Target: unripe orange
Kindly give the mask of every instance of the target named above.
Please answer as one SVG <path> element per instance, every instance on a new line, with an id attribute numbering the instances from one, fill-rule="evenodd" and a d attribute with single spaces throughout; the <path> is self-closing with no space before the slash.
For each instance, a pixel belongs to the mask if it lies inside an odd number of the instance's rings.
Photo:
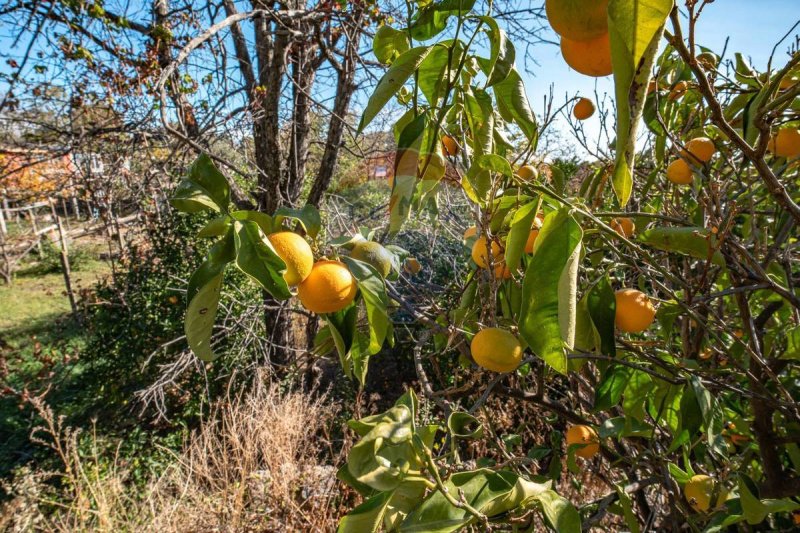
<path id="1" fill-rule="evenodd" d="M 458 154 L 459 148 L 457 143 L 453 137 L 446 135 L 442 137 L 441 141 L 446 155 L 450 156 L 454 156 Z"/>
<path id="2" fill-rule="evenodd" d="M 608 16 L 607 12 L 608 0 L 546 0 L 545 7 L 548 20 L 555 32 L 562 36 L 575 40 L 589 40 L 608 33 Z"/>
<path id="3" fill-rule="evenodd" d="M 562 36 L 560 44 L 562 55 L 569 66 L 578 72 L 587 76 L 600 77 L 607 76 L 613 73 L 609 35 L 606 33 L 589 41 L 574 41 Z"/>
<path id="4" fill-rule="evenodd" d="M 621 289 L 615 292 L 616 307 L 615 320 L 615 324 L 620 331 L 627 333 L 637 333 L 646 330 L 653 322 L 655 318 L 656 312 L 655 308 L 649 298 L 643 293 L 635 289 Z"/>
<path id="5" fill-rule="evenodd" d="M 573 115 L 576 119 L 581 121 L 585 120 L 589 118 L 593 115 L 595 111 L 595 107 L 593 103 L 590 99 L 586 98 L 580 98 L 573 108 Z"/>
<path id="6" fill-rule="evenodd" d="M 521 362 L 523 350 L 519 341 L 513 334 L 506 330 L 499 328 L 484 328 L 473 337 L 470 347 L 472 357 L 479 366 L 495 372 L 510 372 L 515 370 Z"/>
<path id="7" fill-rule="evenodd" d="M 785 127 L 778 130 L 771 139 L 768 145 L 768 149 L 776 156 L 791 159 L 800 156 L 800 130 L 793 127 Z"/>
<path id="8" fill-rule="evenodd" d="M 620 235 L 629 238 L 634 234 L 635 230 L 635 225 L 632 219 L 627 217 L 622 217 L 618 218 L 615 218 L 611 221 L 610 226 L 613 229 Z"/>
<path id="9" fill-rule="evenodd" d="M 674 184 L 683 185 L 691 184 L 693 179 L 693 172 L 687 162 L 679 158 L 668 165 L 666 172 L 667 179 Z"/>
<path id="10" fill-rule="evenodd" d="M 586 425 L 574 425 L 569 427 L 566 433 L 566 442 L 568 446 L 579 444 L 584 445 L 574 451 L 575 455 L 587 459 L 594 457 L 599 451 L 599 439 L 597 434 L 594 429 Z"/>
<path id="11" fill-rule="evenodd" d="M 283 275 L 284 279 L 289 286 L 296 286 L 306 279 L 312 270 L 314 263 L 313 254 L 309 245 L 303 237 L 293 232 L 287 231 L 270 234 L 268 238 L 277 255 L 283 260 L 286 265 L 286 270 Z"/>
<path id="12" fill-rule="evenodd" d="M 353 301 L 357 292 L 357 285 L 356 281 L 345 264 L 338 261 L 324 260 L 315 263 L 310 274 L 298 287 L 298 297 L 305 308 L 317 314 L 332 313 L 343 309 Z"/>
<path id="13" fill-rule="evenodd" d="M 706 137 L 698 137 L 691 140 L 686 143 L 686 151 L 688 154 L 695 162 L 706 163 L 710 161 L 716 151 L 716 148 L 712 140 Z"/>

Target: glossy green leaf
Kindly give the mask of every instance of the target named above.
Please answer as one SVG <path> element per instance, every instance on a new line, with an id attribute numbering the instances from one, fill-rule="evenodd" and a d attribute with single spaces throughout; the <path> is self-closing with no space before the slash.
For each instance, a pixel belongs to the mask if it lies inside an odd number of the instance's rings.
<path id="1" fill-rule="evenodd" d="M 417 75 L 418 87 L 431 106 L 438 106 L 445 93 L 446 88 L 456 80 L 457 69 L 463 58 L 464 48 L 462 41 L 446 41 L 435 45 L 419 66 Z"/>
<path id="2" fill-rule="evenodd" d="M 531 109 L 526 95 L 523 81 L 516 69 L 512 68 L 504 79 L 493 86 L 498 111 L 506 122 L 513 122 L 517 124 L 523 133 L 535 149 L 538 136 L 538 127 L 536 119 Z"/>
<path id="3" fill-rule="evenodd" d="M 349 378 L 353 377 L 352 361 L 351 352 L 352 347 L 357 340 L 357 331 L 356 326 L 358 313 L 356 305 L 352 304 L 346 308 L 335 313 L 330 313 L 323 316 L 328 324 L 336 349 L 340 359 L 340 363 L 344 373 Z"/>
<path id="4" fill-rule="evenodd" d="M 389 233 L 395 233 L 400 230 L 411 211 L 411 207 L 416 185 L 420 154 L 427 123 L 427 115 L 421 114 L 407 124 L 400 135 L 394 162 L 394 181 L 389 206 Z"/>
<path id="5" fill-rule="evenodd" d="M 646 91 L 653 62 L 664 27 L 666 19 L 673 7 L 674 0 L 610 0 L 608 7 L 610 36 L 617 111 L 617 139 L 615 168 L 612 182 L 620 206 L 626 206 L 632 193 L 636 132 L 643 111 Z"/>
<path id="6" fill-rule="evenodd" d="M 716 238 L 707 228 L 693 227 L 658 227 L 642 231 L 637 238 L 639 242 L 660 250 L 677 253 L 699 259 L 708 261 L 719 266 L 725 266 L 725 260 L 720 251 L 716 249 Z"/>
<path id="7" fill-rule="evenodd" d="M 289 218 L 295 220 L 301 224 L 308 235 L 314 240 L 317 236 L 321 228 L 321 217 L 317 208 L 310 204 L 306 204 L 301 209 L 292 208 L 284 206 L 278 208 L 274 215 L 274 226 L 278 229 L 285 218 Z"/>
<path id="8" fill-rule="evenodd" d="M 410 77 L 414 73 L 431 50 L 432 46 L 422 46 L 413 48 L 403 53 L 395 60 L 381 79 L 370 98 L 364 111 L 358 129 L 359 134 L 367 127 L 388 102 L 407 81 Z"/>
<path id="9" fill-rule="evenodd" d="M 532 226 L 540 204 L 538 200 L 526 204 L 517 209 L 511 221 L 509 233 L 506 240 L 505 247 L 505 258 L 506 264 L 512 272 L 516 271 L 522 256 L 524 252 L 527 241 L 531 233 Z"/>
<path id="10" fill-rule="evenodd" d="M 497 22 L 494 18 L 487 16 L 483 16 L 479 18 L 488 26 L 488 32 L 490 44 L 490 57 L 487 69 L 487 80 L 486 87 L 491 86 L 505 79 L 513 67 L 515 59 L 515 49 L 512 42 L 508 38 L 506 34 L 499 26 Z"/>
<path id="11" fill-rule="evenodd" d="M 198 232 L 197 237 L 200 238 L 206 238 L 220 236 L 225 234 L 232 223 L 232 221 L 230 217 L 226 215 L 222 215 L 222 216 L 215 218 L 210 221 Z"/>
<path id="12" fill-rule="evenodd" d="M 269 235 L 276 230 L 276 225 L 274 219 L 269 215 L 258 211 L 244 210 L 230 212 L 231 219 L 242 221 L 251 221 L 256 223 L 265 235 Z"/>
<path id="13" fill-rule="evenodd" d="M 374 532 L 378 530 L 383 521 L 384 514 L 387 509 L 393 493 L 391 490 L 386 492 L 381 492 L 365 501 L 353 509 L 341 519 L 337 529 L 337 533 L 351 533 Z"/>
<path id="14" fill-rule="evenodd" d="M 210 344 L 214 322 L 218 306 L 223 275 L 220 273 L 202 285 L 189 303 L 186 314 L 184 329 L 188 344 L 197 357 L 204 361 L 213 361 L 219 356 L 213 352 Z"/>
<path id="15" fill-rule="evenodd" d="M 227 264 L 235 260 L 235 249 L 233 231 L 228 231 L 223 238 L 218 241 L 210 248 L 207 259 L 203 262 L 193 274 L 190 279 L 187 288 L 187 295 L 186 299 L 189 303 L 201 288 L 212 279 L 221 274 L 224 270 Z"/>
<path id="16" fill-rule="evenodd" d="M 447 26 L 447 22 L 450 16 L 469 12 L 474 5 L 475 0 L 442 0 L 438 1 L 431 1 L 419 9 L 412 18 L 409 28 L 411 34 L 414 39 L 422 41 L 430 39 L 444 31 Z"/>
<path id="17" fill-rule="evenodd" d="M 559 372 L 566 373 L 568 368 L 565 346 L 572 346 L 575 334 L 577 283 L 577 269 L 583 232 L 580 226 L 565 208 L 548 214 L 537 238 L 537 244 L 532 258 L 528 265 L 523 282 L 523 301 L 519 322 L 520 333 L 534 353 Z"/>
<path id="18" fill-rule="evenodd" d="M 373 266 L 348 256 L 342 256 L 341 258 L 355 278 L 357 282 L 366 307 L 369 326 L 370 342 L 367 354 L 372 355 L 380 351 L 386 338 L 389 326 L 389 318 L 387 310 L 389 303 L 389 298 L 387 294 L 384 280 Z"/>
<path id="19" fill-rule="evenodd" d="M 199 212 L 210 209 L 221 213 L 226 212 L 230 201 L 230 190 L 228 182 L 222 173 L 218 170 L 213 161 L 207 154 L 201 154 L 190 167 L 188 177 L 179 184 L 170 200 L 171 205 L 178 210 L 189 213 Z"/>
<path id="20" fill-rule="evenodd" d="M 599 282 L 590 290 L 587 296 L 587 306 L 593 324 L 601 340 L 600 350 L 605 355 L 612 357 L 616 356 L 615 318 L 616 310 L 616 301 L 614 293 L 607 276 L 603 276 Z"/>
<path id="21" fill-rule="evenodd" d="M 623 392 L 630 376 L 631 369 L 627 367 L 619 365 L 615 365 L 609 367 L 604 374 L 598 386 L 595 391 L 594 408 L 594 412 L 604 411 L 618 404 L 622 397 Z"/>
<path id="22" fill-rule="evenodd" d="M 460 438 L 474 439 L 481 438 L 483 434 L 483 427 L 479 420 L 473 416 L 463 411 L 455 411 L 448 417 L 447 426 L 452 436 Z"/>
<path id="23" fill-rule="evenodd" d="M 282 274 L 286 268 L 285 263 L 276 253 L 260 228 L 255 222 L 247 220 L 234 222 L 234 231 L 236 250 L 236 266 L 275 298 L 280 299 L 287 299 L 292 296 Z"/>

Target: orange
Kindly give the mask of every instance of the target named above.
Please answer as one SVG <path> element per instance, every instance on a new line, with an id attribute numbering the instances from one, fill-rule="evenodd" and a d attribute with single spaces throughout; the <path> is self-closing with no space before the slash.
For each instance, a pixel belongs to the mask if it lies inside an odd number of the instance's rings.
<path id="1" fill-rule="evenodd" d="M 800 156 L 800 130 L 794 127 L 780 128 L 771 139 L 768 145 L 768 149 L 776 156 L 790 159 Z"/>
<path id="2" fill-rule="evenodd" d="M 532 165 L 525 165 L 516 170 L 516 176 L 525 181 L 529 181 L 538 177 L 538 170 Z"/>
<path id="3" fill-rule="evenodd" d="M 474 237 L 477 233 L 477 227 L 475 226 L 471 226 L 464 231 L 463 238 L 465 241 L 472 237 Z"/>
<path id="4" fill-rule="evenodd" d="M 655 308 L 646 294 L 634 289 L 621 289 L 615 292 L 616 305 L 615 322 L 618 329 L 623 332 L 628 333 L 637 333 L 646 330 L 653 322 L 655 318 L 656 312 Z"/>
<path id="5" fill-rule="evenodd" d="M 687 157 L 687 152 L 695 162 L 706 163 L 710 161 L 716 151 L 716 148 L 712 140 L 706 137 L 698 137 L 693 139 L 692 139 L 686 143 L 686 152 L 682 153 L 682 157 Z"/>
<path id="6" fill-rule="evenodd" d="M 575 70 L 587 76 L 602 77 L 612 74 L 612 66 L 609 34 L 605 33 L 593 39 L 584 41 L 577 41 L 562 37 L 561 42 L 561 52 L 568 65 Z"/>
<path id="7" fill-rule="evenodd" d="M 545 4 L 547 18 L 553 28 L 559 35 L 574 40 L 583 41 L 596 38 L 608 32 L 608 17 L 607 12 L 608 0 L 547 0 Z"/>
<path id="8" fill-rule="evenodd" d="M 669 94 L 668 97 L 669 100 L 676 100 L 683 96 L 688 89 L 688 81 L 680 81 L 674 85 Z"/>
<path id="9" fill-rule="evenodd" d="M 404 260 L 403 268 L 406 273 L 412 274 L 416 274 L 420 272 L 422 268 L 421 264 L 415 257 L 409 257 Z"/>
<path id="10" fill-rule="evenodd" d="M 573 108 L 573 115 L 576 119 L 581 121 L 585 120 L 589 118 L 593 115 L 595 111 L 595 107 L 593 103 L 590 99 L 586 98 L 580 98 Z"/>
<path id="11" fill-rule="evenodd" d="M 526 242 L 525 249 L 524 249 L 526 254 L 532 254 L 534 250 L 534 245 L 539 233 L 539 229 L 533 228 L 530 233 L 528 238 Z"/>
<path id="12" fill-rule="evenodd" d="M 445 154 L 449 156 L 455 156 L 459 153 L 459 148 L 457 143 L 453 137 L 446 135 L 441 138 L 441 140 Z"/>
<path id="13" fill-rule="evenodd" d="M 574 453 L 578 456 L 587 459 L 594 457 L 599 451 L 599 439 L 597 434 L 594 429 L 586 425 L 573 425 L 568 428 L 566 434 L 566 440 L 567 446 L 578 444 L 584 445 L 580 448 L 577 448 Z"/>
<path id="14" fill-rule="evenodd" d="M 690 167 L 686 161 L 682 159 L 676 159 L 667 167 L 666 172 L 667 179 L 674 184 L 683 185 L 691 184 L 693 179 L 693 173 Z"/>
<path id="15" fill-rule="evenodd" d="M 513 334 L 506 330 L 499 328 L 484 328 L 473 337 L 470 347 L 472 357 L 478 365 L 488 370 L 496 372 L 510 372 L 515 370 L 521 362 L 523 350 L 519 341 Z"/>
<path id="16" fill-rule="evenodd" d="M 357 285 L 356 281 L 344 263 L 332 260 L 323 260 L 315 263 L 310 274 L 298 287 L 298 295 L 303 306 L 310 311 L 318 314 L 331 313 L 344 309 L 354 300 L 357 292 Z"/>
<path id="17" fill-rule="evenodd" d="M 623 217 L 619 218 L 615 218 L 611 221 L 610 226 L 615 231 L 620 235 L 629 238 L 634 234 L 635 230 L 635 225 L 632 219 L 627 217 Z"/>
<path id="18" fill-rule="evenodd" d="M 374 267 L 382 277 L 388 276 L 392 268 L 392 254 L 384 247 L 380 243 L 372 241 L 361 241 L 356 244 L 351 252 L 351 256 L 356 259 L 367 263 Z"/>
<path id="19" fill-rule="evenodd" d="M 270 243 L 279 257 L 283 260 L 286 265 L 286 270 L 283 275 L 284 279 L 289 286 L 294 286 L 298 285 L 307 278 L 311 271 L 314 264 L 313 254 L 309 245 L 302 236 L 292 232 L 285 231 L 272 234 L 268 236 Z"/>
<path id="20" fill-rule="evenodd" d="M 480 235 L 476 240 L 472 248 L 471 255 L 473 260 L 480 269 L 488 269 L 489 265 L 489 253 L 491 253 L 495 276 L 507 279 L 511 277 L 511 271 L 504 265 L 503 250 L 498 241 L 492 240 L 490 247 L 487 243 L 486 237 Z"/>
<path id="21" fill-rule="evenodd" d="M 724 487 L 717 488 L 717 481 L 707 475 L 699 474 L 693 476 L 684 487 L 684 494 L 685 498 L 689 504 L 695 511 L 706 512 L 710 509 L 719 507 L 727 498 L 728 494 Z M 716 492 L 716 499 L 714 497 Z"/>

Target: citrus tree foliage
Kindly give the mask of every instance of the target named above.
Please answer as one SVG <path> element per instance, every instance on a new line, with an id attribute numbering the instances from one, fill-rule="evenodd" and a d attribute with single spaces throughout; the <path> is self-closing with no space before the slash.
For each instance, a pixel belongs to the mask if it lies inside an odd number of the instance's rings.
<path id="1" fill-rule="evenodd" d="M 198 356 L 210 357 L 211 324 L 224 264 L 233 263 L 278 299 L 292 296 L 281 276 L 284 266 L 266 238 L 285 218 L 300 222 L 319 256 L 340 257 L 357 281 L 360 296 L 341 310 L 325 315 L 326 325 L 316 340 L 318 354 L 337 350 L 346 374 L 364 381 L 369 356 L 394 339 L 389 317 L 397 304 L 414 316 L 424 331 L 412 353 L 424 403 L 411 390 L 384 413 L 350 422 L 359 438 L 338 476 L 364 496 L 364 502 L 341 520 L 340 531 L 454 531 L 465 527 L 582 530 L 613 516 L 616 526 L 639 532 L 646 524 L 716 532 L 740 523 L 778 529 L 792 526 L 792 512 L 800 508 L 800 418 L 797 361 L 800 357 L 800 299 L 797 292 L 798 159 L 800 155 L 800 55 L 796 50 L 772 70 L 759 73 L 738 53 L 727 68 L 719 56 L 694 44 L 698 2 L 686 2 L 687 19 L 670 0 L 609 0 L 606 14 L 616 94 L 616 152 L 613 160 L 589 162 L 569 175 L 536 159 L 540 128 L 515 65 L 515 47 L 494 19 L 469 0 L 414 1 L 406 27 L 380 27 L 373 39 L 374 56 L 388 67 L 364 109 L 358 129 L 365 130 L 390 101 L 405 106 L 393 129 L 397 147 L 387 235 L 398 233 L 413 212 L 436 212 L 438 193 L 446 173 L 455 173 L 473 212 L 475 225 L 463 234 L 474 268 L 465 280 L 454 280 L 460 299 L 417 310 L 406 305 L 396 286 L 414 273 L 406 251 L 389 246 L 390 274 L 347 253 L 373 233 L 324 237 L 315 210 L 275 213 L 231 212 L 224 178 L 202 156 L 176 194 L 175 206 L 185 210 L 212 209 L 221 214 L 203 233 L 221 237 L 190 284 L 187 338 Z M 498 397 L 527 408 L 550 428 L 540 444 L 521 451 L 518 434 L 496 435 L 488 402 Z M 588 468 L 604 480 L 609 493 L 595 501 L 571 502 L 554 491 L 557 483 Z M 494 458 L 471 454 L 476 442 L 498 451 Z M 640 123 L 646 128 L 645 150 L 636 141 Z M 688 45 L 684 25 L 693 32 Z"/>

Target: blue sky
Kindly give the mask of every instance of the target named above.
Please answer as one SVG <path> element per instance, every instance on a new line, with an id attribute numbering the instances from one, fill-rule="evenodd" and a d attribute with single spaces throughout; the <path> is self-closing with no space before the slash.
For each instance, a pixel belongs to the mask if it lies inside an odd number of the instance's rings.
<path id="1" fill-rule="evenodd" d="M 730 38 L 726 54 L 731 59 L 734 52 L 742 52 L 749 56 L 754 67 L 764 69 L 777 40 L 790 30 L 800 18 L 800 0 L 717 0 L 706 6 L 699 20 L 697 31 L 697 44 L 708 47 L 719 53 L 725 45 L 726 38 Z M 534 110 L 538 115 L 542 108 L 542 97 L 548 93 L 550 83 L 554 85 L 555 104 L 564 104 L 566 92 L 571 95 L 579 94 L 593 98 L 595 89 L 601 97 L 605 93 L 613 95 L 613 77 L 591 78 L 571 70 L 563 60 L 556 45 L 538 45 L 532 51 L 539 64 L 530 67 L 534 76 L 525 75 L 526 90 Z M 786 62 L 786 51 L 796 35 L 800 34 L 800 28 L 795 28 L 791 35 L 777 48 L 776 55 L 779 62 Z M 595 136 L 599 130 L 599 123 L 596 115 L 584 124 L 588 136 Z M 563 132 L 565 122 L 562 118 L 555 127 Z"/>

